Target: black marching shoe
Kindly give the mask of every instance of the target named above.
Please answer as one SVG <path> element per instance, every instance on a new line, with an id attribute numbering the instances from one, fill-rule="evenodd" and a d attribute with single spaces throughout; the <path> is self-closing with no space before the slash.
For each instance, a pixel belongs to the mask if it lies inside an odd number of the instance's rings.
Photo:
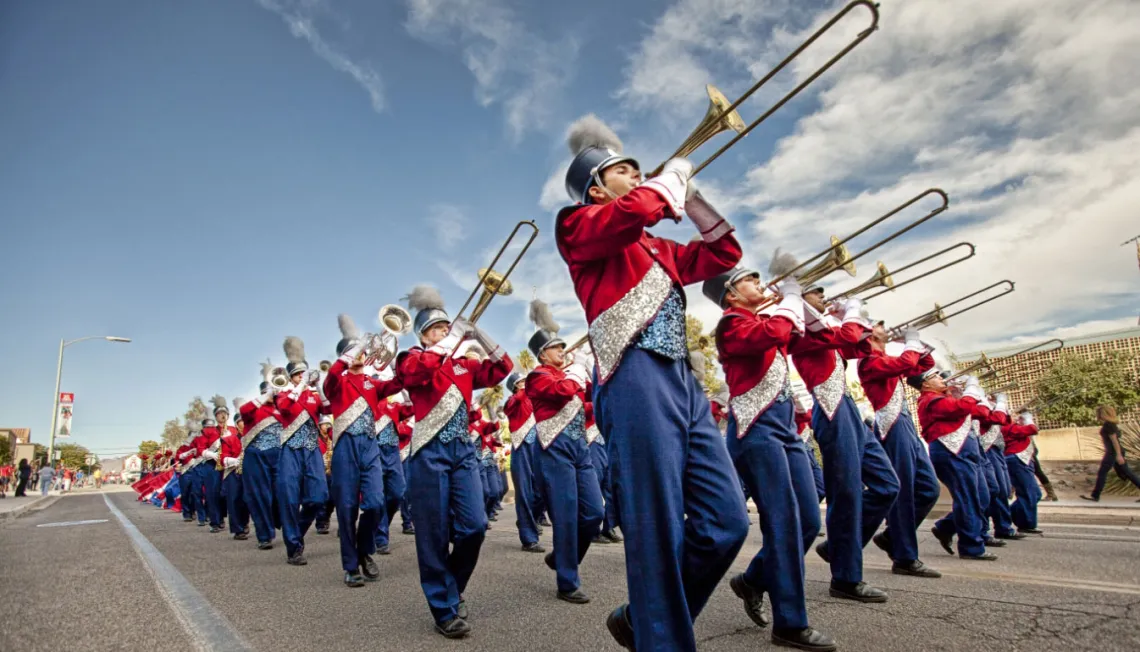
<path id="1" fill-rule="evenodd" d="M 1081 494 L 1080 497 L 1081 499 L 1094 502 L 1099 502 L 1099 497 Z"/>
<path id="2" fill-rule="evenodd" d="M 557 595 L 558 599 L 574 604 L 586 604 L 590 602 L 590 598 L 583 592 L 579 589 L 568 592 L 563 592 L 559 591 Z"/>
<path id="3" fill-rule="evenodd" d="M 248 539 L 248 532 L 243 531 L 233 535 L 233 540 L 243 541 Z"/>
<path id="4" fill-rule="evenodd" d="M 745 611 L 749 618 L 759 627 L 766 627 L 770 622 L 763 612 L 763 591 L 757 591 L 748 584 L 743 574 L 737 574 L 730 579 L 730 586 L 734 594 L 743 601 Z"/>
<path id="5" fill-rule="evenodd" d="M 453 639 L 463 638 L 469 634 L 471 629 L 469 624 L 462 618 L 456 617 L 444 623 L 435 625 L 435 630 L 440 634 L 446 638 Z"/>
<path id="6" fill-rule="evenodd" d="M 931 534 L 938 540 L 942 547 L 948 554 L 953 555 L 955 554 L 953 547 L 953 542 L 954 536 L 941 533 L 936 527 L 931 527 Z"/>
<path id="7" fill-rule="evenodd" d="M 391 555 L 390 550 L 388 545 L 383 545 L 376 548 L 376 554 L 383 555 Z"/>
<path id="8" fill-rule="evenodd" d="M 467 620 L 469 613 L 467 604 L 464 598 L 461 595 L 459 601 L 457 605 L 457 613 L 458 617 L 464 620 Z"/>
<path id="9" fill-rule="evenodd" d="M 543 516 L 540 520 L 538 524 L 543 527 L 552 527 L 552 526 L 549 520 L 546 516 Z"/>
<path id="10" fill-rule="evenodd" d="M 298 566 L 302 566 L 307 565 L 307 561 L 303 554 L 303 551 L 299 550 L 292 555 L 288 557 L 287 562 L 288 564 Z"/>
<path id="11" fill-rule="evenodd" d="M 988 537 L 984 542 L 985 547 L 992 547 L 999 548 L 1004 547 L 1007 545 L 1005 542 L 993 537 Z"/>
<path id="12" fill-rule="evenodd" d="M 611 543 L 620 543 L 625 540 L 618 534 L 616 530 L 609 530 L 611 531 L 601 533 L 603 537 L 608 538 Z"/>
<path id="13" fill-rule="evenodd" d="M 830 584 L 829 593 L 830 597 L 848 599 L 866 603 L 883 603 L 887 601 L 888 597 L 886 593 L 863 582 L 853 583 L 832 580 Z"/>
<path id="14" fill-rule="evenodd" d="M 604 535 L 600 533 L 592 539 L 592 543 L 597 544 L 608 545 L 612 543 L 612 542 L 609 538 L 604 536 Z"/>
<path id="15" fill-rule="evenodd" d="M 997 539 L 1002 540 L 1021 540 L 1025 539 L 1029 536 L 1020 532 L 1014 532 L 1007 534 L 999 534 L 995 535 Z"/>
<path id="16" fill-rule="evenodd" d="M 489 515 L 488 520 L 493 522 L 497 522 L 497 514 L 493 512 Z"/>
<path id="17" fill-rule="evenodd" d="M 521 546 L 521 550 L 525 552 L 536 553 L 541 553 L 545 552 L 545 548 L 538 542 L 535 542 L 530 544 Z"/>
<path id="18" fill-rule="evenodd" d="M 347 587 L 354 588 L 364 587 L 365 583 L 363 578 L 359 572 L 351 572 L 345 571 L 344 582 Z"/>
<path id="19" fill-rule="evenodd" d="M 209 532 L 212 533 L 218 533 L 222 531 L 222 527 L 216 526 L 211 526 Z"/>
<path id="20" fill-rule="evenodd" d="M 316 531 L 318 535 L 328 535 L 330 531 L 330 523 L 316 523 Z"/>
<path id="21" fill-rule="evenodd" d="M 193 522 L 193 518 L 191 517 L 185 517 L 181 520 L 183 520 L 183 522 L 188 523 Z"/>
<path id="22" fill-rule="evenodd" d="M 837 646 L 832 638 L 809 627 L 802 629 L 773 629 L 771 639 L 774 645 L 821 652 L 831 652 L 836 650 Z"/>
<path id="23" fill-rule="evenodd" d="M 632 625 L 628 613 L 629 604 L 623 604 L 614 610 L 606 619 L 606 625 L 608 630 L 615 641 L 623 648 L 630 650 L 635 650 L 634 643 L 634 635 Z"/>
<path id="24" fill-rule="evenodd" d="M 546 553 L 544 558 L 545 564 L 552 570 L 557 570 L 553 551 Z"/>
<path id="25" fill-rule="evenodd" d="M 204 527 L 206 526 L 206 522 L 203 521 L 199 521 L 197 524 L 198 527 Z"/>
<path id="26" fill-rule="evenodd" d="M 892 573 L 902 575 L 927 578 L 939 578 L 942 576 L 940 572 L 926 565 L 920 560 L 917 559 L 909 562 L 895 562 L 892 566 Z"/>
<path id="27" fill-rule="evenodd" d="M 964 560 L 987 561 L 995 561 L 998 559 L 997 555 L 988 552 L 984 552 L 978 555 L 974 555 L 960 554 L 959 557 Z"/>
<path id="28" fill-rule="evenodd" d="M 414 526 L 411 526 L 406 528 L 402 529 L 402 534 L 407 535 L 414 535 L 415 531 Z"/>
<path id="29" fill-rule="evenodd" d="M 879 548 L 890 556 L 891 552 L 891 541 L 889 536 L 886 531 L 875 534 L 872 538 L 872 542 Z"/>
<path id="30" fill-rule="evenodd" d="M 830 564 L 831 561 L 826 541 L 820 543 L 815 546 L 815 551 L 825 562 Z"/>
<path id="31" fill-rule="evenodd" d="M 377 581 L 380 575 L 378 566 L 371 556 L 365 554 L 362 559 L 361 570 L 365 581 Z"/>
<path id="32" fill-rule="evenodd" d="M 1029 535 L 1039 535 L 1044 534 L 1042 530 L 1038 528 L 1019 528 L 1019 532 Z"/>
<path id="33" fill-rule="evenodd" d="M 259 542 L 257 546 L 258 550 L 271 550 L 273 547 L 273 541 L 268 541 L 266 542 Z"/>

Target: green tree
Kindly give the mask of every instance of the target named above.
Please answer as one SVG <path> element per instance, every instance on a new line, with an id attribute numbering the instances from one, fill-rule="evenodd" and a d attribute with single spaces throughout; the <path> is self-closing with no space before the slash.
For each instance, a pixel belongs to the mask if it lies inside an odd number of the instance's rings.
<path id="1" fill-rule="evenodd" d="M 33 459 L 42 461 L 41 463 L 47 460 L 48 451 L 47 447 L 41 444 L 34 443 L 34 450 Z"/>
<path id="2" fill-rule="evenodd" d="M 12 462 L 9 438 L 6 436 L 0 438 L 0 465 L 8 464 Z"/>
<path id="3" fill-rule="evenodd" d="M 1114 405 L 1122 414 L 1140 404 L 1140 389 L 1137 376 L 1132 370 L 1138 356 L 1120 351 L 1111 351 L 1099 359 L 1088 359 L 1072 353 L 1064 353 L 1039 379 L 1034 385 L 1040 420 L 1082 426 L 1098 425 L 1094 411 L 1099 404 Z"/>
<path id="4" fill-rule="evenodd" d="M 523 373 L 528 373 L 536 368 L 536 362 L 529 349 L 524 349 L 517 355 L 517 360 L 519 368 Z"/>
<path id="5" fill-rule="evenodd" d="M 72 443 L 64 443 L 57 447 L 60 452 L 60 462 L 66 467 L 74 469 L 82 468 L 87 466 L 86 459 L 90 452 L 87 448 L 81 445 Z"/>
<path id="6" fill-rule="evenodd" d="M 702 381 L 709 394 L 714 394 L 719 391 L 723 383 L 717 376 L 717 366 L 715 362 L 718 356 L 715 345 L 715 339 L 712 333 L 706 334 L 703 329 L 703 324 L 697 317 L 686 314 L 686 333 L 687 345 L 690 351 L 698 351 L 703 354 L 705 362 Z"/>
<path id="7" fill-rule="evenodd" d="M 139 444 L 138 453 L 140 455 L 144 454 L 148 456 L 153 456 L 154 452 L 160 449 L 161 445 L 157 442 L 153 440 L 144 440 Z"/>
<path id="8" fill-rule="evenodd" d="M 184 416 L 184 421 L 194 420 L 201 421 L 212 415 L 211 411 L 200 396 L 195 396 L 190 402 L 187 410 Z"/>

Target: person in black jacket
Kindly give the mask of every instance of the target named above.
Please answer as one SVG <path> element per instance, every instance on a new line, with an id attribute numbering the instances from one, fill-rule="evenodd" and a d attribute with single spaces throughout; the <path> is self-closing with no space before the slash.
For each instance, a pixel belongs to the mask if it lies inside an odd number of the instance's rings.
<path id="1" fill-rule="evenodd" d="M 1090 495 L 1081 495 L 1082 499 L 1098 502 L 1105 485 L 1109 470 L 1114 469 L 1119 478 L 1128 481 L 1140 489 L 1140 480 L 1127 464 L 1124 451 L 1119 439 L 1120 430 L 1117 425 L 1117 416 L 1115 408 L 1106 405 L 1102 405 L 1097 408 L 1096 418 L 1103 423 L 1100 433 L 1105 451 L 1099 468 L 1095 485 Z"/>
<path id="2" fill-rule="evenodd" d="M 32 468 L 26 458 L 20 460 L 17 473 L 18 478 L 14 496 L 18 497 L 22 497 L 26 496 L 26 489 L 32 470 Z"/>

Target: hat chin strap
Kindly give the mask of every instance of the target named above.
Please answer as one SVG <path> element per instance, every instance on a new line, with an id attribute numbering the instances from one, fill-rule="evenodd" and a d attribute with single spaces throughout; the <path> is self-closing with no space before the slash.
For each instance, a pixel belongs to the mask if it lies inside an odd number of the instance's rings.
<path id="1" fill-rule="evenodd" d="M 619 198 L 618 195 L 605 186 L 601 178 L 601 170 L 598 170 L 593 173 L 592 177 L 596 186 L 603 190 L 611 200 L 615 200 Z M 583 199 L 589 199 L 589 187 L 586 190 L 586 197 Z"/>

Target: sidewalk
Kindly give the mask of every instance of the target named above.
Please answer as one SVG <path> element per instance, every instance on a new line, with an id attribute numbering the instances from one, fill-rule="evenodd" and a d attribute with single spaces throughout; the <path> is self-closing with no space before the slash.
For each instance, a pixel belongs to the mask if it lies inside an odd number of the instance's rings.
<path id="1" fill-rule="evenodd" d="M 24 497 L 16 497 L 9 495 L 5 498 L 0 500 L 0 524 L 15 519 L 33 509 L 41 509 L 49 505 L 59 498 L 59 492 L 50 492 L 48 496 L 43 496 L 37 492 Z"/>

